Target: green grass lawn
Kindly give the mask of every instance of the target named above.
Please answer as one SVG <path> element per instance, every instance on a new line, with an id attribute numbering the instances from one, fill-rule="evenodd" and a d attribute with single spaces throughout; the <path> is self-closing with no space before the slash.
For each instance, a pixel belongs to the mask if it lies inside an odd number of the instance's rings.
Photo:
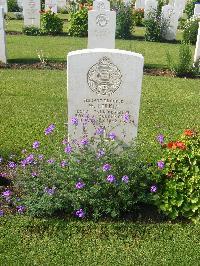
<path id="1" fill-rule="evenodd" d="M 82 49 L 87 48 L 87 38 L 75 38 L 64 36 L 60 37 L 40 36 L 35 37 L 33 36 L 27 36 L 21 35 L 13 36 L 7 35 L 8 62 L 13 63 L 29 63 L 39 61 L 38 54 L 41 50 L 48 61 L 66 62 L 67 53 L 73 50 Z M 126 50 L 137 52 L 142 54 L 145 58 L 145 67 L 167 67 L 167 59 L 166 55 L 168 51 L 176 61 L 178 56 L 179 44 L 158 43 L 142 41 L 138 40 L 116 40 L 116 48 Z M 194 46 L 193 49 L 194 52 Z"/>
<path id="2" fill-rule="evenodd" d="M 124 265 L 170 265 L 174 266 L 181 265 L 199 265 L 200 255 L 199 251 L 200 247 L 200 226 L 191 224 L 149 223 L 149 224 L 126 222 L 100 222 L 96 223 L 92 222 L 71 221 L 35 219 L 24 217 L 9 217 L 0 219 L 0 244 L 1 256 L 0 265 L 65 265 L 69 266 L 82 265 L 102 265 L 109 266 L 113 265 L 117 266 Z"/>
<path id="3" fill-rule="evenodd" d="M 67 119 L 66 78 L 66 71 L 40 70 L 0 70 L 1 87 L 0 92 L 1 100 L 0 125 L 1 152 L 3 156 L 30 146 L 34 140 L 39 139 L 45 140 L 43 132 L 45 127 L 50 123 L 56 123 L 59 129 L 60 136 L 65 134 L 64 123 Z M 192 127 L 196 128 L 199 124 L 200 116 L 199 110 L 200 80 L 169 78 L 145 76 L 143 84 L 142 99 L 139 128 L 139 139 L 144 140 L 148 143 L 153 141 L 156 135 L 161 132 L 167 132 L 173 136 L 175 136 L 185 128 Z"/>

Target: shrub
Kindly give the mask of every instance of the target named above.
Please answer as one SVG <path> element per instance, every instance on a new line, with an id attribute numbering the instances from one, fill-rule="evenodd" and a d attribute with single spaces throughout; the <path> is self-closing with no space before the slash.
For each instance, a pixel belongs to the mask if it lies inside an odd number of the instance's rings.
<path id="1" fill-rule="evenodd" d="M 185 7 L 185 13 L 186 13 L 188 18 L 190 18 L 194 15 L 194 11 L 195 3 L 199 1 L 195 0 L 190 0 L 188 1 L 187 2 L 187 3 Z"/>
<path id="2" fill-rule="evenodd" d="M 40 35 L 40 29 L 34 26 L 25 26 L 27 27 L 23 27 L 22 32 L 26 35 L 35 36 Z"/>
<path id="3" fill-rule="evenodd" d="M 135 10 L 134 10 L 133 14 L 134 24 L 137 26 L 142 26 L 143 24 L 144 13 L 144 9 L 137 9 Z"/>
<path id="4" fill-rule="evenodd" d="M 125 213 L 132 212 L 137 208 L 137 203 L 143 199 L 143 193 L 145 186 L 144 179 L 146 170 L 145 165 L 141 164 L 138 158 L 138 151 L 134 145 L 128 146 L 116 138 L 113 132 L 106 133 L 104 129 L 100 128 L 95 128 L 96 132 L 90 140 L 86 136 L 81 140 L 76 140 L 72 139 L 69 143 L 65 138 L 62 145 L 54 149 L 55 153 L 50 156 L 44 156 L 39 142 L 34 142 L 32 152 L 26 154 L 18 168 L 18 174 L 14 181 L 16 188 L 23 191 L 21 204 L 25 205 L 28 213 L 35 216 L 50 215 L 61 212 L 67 215 L 74 215 L 83 218 L 84 216 L 91 217 L 95 219 L 107 217 L 115 218 L 120 217 Z M 53 143 L 54 125 L 50 125 L 45 131 L 48 136 L 50 145 Z M 73 118 L 72 121 L 76 129 L 77 118 Z M 44 152 L 47 147 L 43 147 Z"/>
<path id="5" fill-rule="evenodd" d="M 148 41 L 159 42 L 164 40 L 164 37 L 166 34 L 167 29 L 169 25 L 169 21 L 166 19 L 164 19 L 160 10 L 153 10 L 151 13 L 150 11 L 146 20 L 145 18 L 145 22 L 144 22 L 146 30 L 145 35 L 145 39 Z"/>
<path id="6" fill-rule="evenodd" d="M 191 130 L 185 130 L 184 134 L 177 140 L 164 144 L 163 139 L 163 135 L 159 136 L 159 140 L 162 148 L 162 154 L 158 161 L 151 169 L 151 200 L 158 208 L 161 211 L 173 219 L 180 217 L 188 218 L 194 220 L 199 219 L 200 215 L 200 143 L 200 138 L 198 134 Z"/>
<path id="7" fill-rule="evenodd" d="M 134 19 L 133 10 L 131 6 L 130 5 L 126 5 L 124 2 L 120 1 L 116 1 L 115 6 L 113 3 L 113 9 L 116 10 L 116 36 L 117 38 L 126 39 L 130 39 L 132 36 L 133 29 L 134 23 Z"/>
<path id="8" fill-rule="evenodd" d="M 23 13 L 21 12 L 15 12 L 14 15 L 17 20 L 23 20 Z"/>
<path id="9" fill-rule="evenodd" d="M 198 25 L 199 19 L 193 17 L 186 21 L 183 32 L 183 38 L 184 42 L 194 44 L 196 44 L 198 31 L 199 23 Z"/>
<path id="10" fill-rule="evenodd" d="M 8 12 L 20 12 L 21 10 L 18 5 L 17 2 L 17 0 L 8 0 L 7 5 L 8 3 Z"/>
<path id="11" fill-rule="evenodd" d="M 199 68 L 198 66 L 194 66 L 193 63 L 192 52 L 189 44 L 182 43 L 179 49 L 179 58 L 177 63 L 174 63 L 173 59 L 172 61 L 172 58 L 168 52 L 167 56 L 168 64 L 170 69 L 174 72 L 176 76 L 182 77 L 185 76 L 193 77 L 199 74 Z"/>
<path id="12" fill-rule="evenodd" d="M 77 37 L 86 37 L 88 34 L 88 7 L 86 6 L 81 6 L 80 9 L 74 12 L 71 12 L 70 24 L 69 29 L 69 35 Z"/>
<path id="13" fill-rule="evenodd" d="M 61 19 L 54 13 L 50 10 L 49 11 L 42 13 L 41 20 L 41 33 L 43 34 L 54 35 L 61 34 L 63 31 L 63 23 L 62 19 Z"/>

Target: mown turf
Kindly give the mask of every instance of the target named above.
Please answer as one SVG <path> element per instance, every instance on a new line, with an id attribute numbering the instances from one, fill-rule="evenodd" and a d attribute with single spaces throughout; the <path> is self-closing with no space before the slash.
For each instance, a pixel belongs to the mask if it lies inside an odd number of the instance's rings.
<path id="1" fill-rule="evenodd" d="M 48 36 L 38 36 L 12 35 L 8 35 L 7 38 L 8 58 L 8 62 L 13 63 L 31 63 L 39 60 L 38 54 L 41 54 L 41 50 L 43 53 L 45 58 L 49 61 L 66 62 L 67 53 L 74 50 L 82 49 L 87 48 L 87 38 L 75 38 L 64 36 L 58 36 L 54 37 Z M 151 67 L 164 68 L 168 67 L 167 59 L 166 55 L 168 51 L 172 56 L 175 61 L 176 61 L 178 57 L 178 53 L 180 44 L 170 43 L 163 43 L 147 42 L 143 40 L 136 40 L 116 40 L 116 48 L 124 50 L 134 51 L 143 55 L 145 59 L 145 67 Z M 192 48 L 194 52 L 194 47 L 192 47 Z"/>
<path id="2" fill-rule="evenodd" d="M 0 140 L 1 138 L 0 154 L 4 156 L 14 152 L 18 153 L 22 149 L 31 146 L 32 142 L 37 139 L 45 142 L 44 129 L 49 123 L 54 123 L 58 126 L 59 137 L 67 133 L 63 123 L 67 121 L 67 106 L 66 71 L 40 70 L 0 70 L 0 76 L 1 83 L 0 90 L 1 105 L 0 120 Z M 150 143 L 154 141 L 156 135 L 161 132 L 176 136 L 185 128 L 196 128 L 199 126 L 200 116 L 199 110 L 200 80 L 156 77 L 144 76 L 139 126 L 139 139 L 146 142 L 146 148 Z"/>
<path id="3" fill-rule="evenodd" d="M 149 265 L 170 265 L 174 266 L 181 265 L 199 265 L 200 253 L 200 225 L 163 223 L 159 224 L 153 223 L 148 224 L 127 222 L 98 222 L 98 223 L 83 221 L 70 221 L 35 219 L 24 217 L 9 217 L 0 219 L 0 244 L 1 256 L 0 265 L 75 265 L 103 265 L 107 266 L 112 265 Z"/>

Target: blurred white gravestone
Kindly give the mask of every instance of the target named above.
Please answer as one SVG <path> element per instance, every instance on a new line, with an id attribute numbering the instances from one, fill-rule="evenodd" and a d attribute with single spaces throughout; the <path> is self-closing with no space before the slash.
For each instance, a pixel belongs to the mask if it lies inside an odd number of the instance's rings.
<path id="1" fill-rule="evenodd" d="M 23 9 L 23 0 L 17 0 L 18 7 L 22 9 Z"/>
<path id="2" fill-rule="evenodd" d="M 199 26 L 197 38 L 196 46 L 194 58 L 194 62 L 197 63 L 199 60 L 199 64 L 200 63 L 199 59 L 200 61 L 200 23 L 199 21 Z"/>
<path id="3" fill-rule="evenodd" d="M 162 12 L 163 18 L 167 20 L 169 24 L 166 31 L 165 36 L 162 36 L 167 40 L 174 40 L 176 39 L 176 35 L 178 26 L 178 18 L 179 20 L 178 14 L 175 10 L 173 6 L 169 5 L 166 5 L 162 7 Z"/>
<path id="4" fill-rule="evenodd" d="M 25 0 L 23 3 L 23 8 L 24 22 L 24 26 L 34 26 L 39 28 L 40 26 L 40 17 L 41 5 L 40 0 Z"/>
<path id="5" fill-rule="evenodd" d="M 94 136 L 95 129 L 91 125 L 87 136 L 84 135 L 83 127 L 81 124 L 87 116 L 94 117 L 98 126 L 106 129 L 106 131 L 114 131 L 118 137 L 128 143 L 137 136 L 140 101 L 143 72 L 144 59 L 142 55 L 136 53 L 114 49 L 96 48 L 98 49 L 88 49 L 71 52 L 69 53 L 67 58 L 68 94 L 68 119 L 69 123 L 68 130 L 69 136 L 73 136 L 73 138 L 86 137 Z M 79 121 L 78 128 L 74 136 L 74 127 L 70 122 L 72 117 L 77 117 Z M 130 116 L 131 123 L 124 123 L 123 118 L 125 114 Z M 123 132 L 127 132 L 125 136 L 123 136 Z"/>
<path id="6" fill-rule="evenodd" d="M 49 11 L 50 9 L 53 13 L 57 14 L 57 0 L 45 0 L 45 11 Z"/>
<path id="7" fill-rule="evenodd" d="M 194 13 L 195 18 L 196 17 L 200 17 L 200 2 L 195 4 Z"/>
<path id="8" fill-rule="evenodd" d="M 116 15 L 115 11 L 110 11 L 110 5 L 109 1 L 105 0 L 97 0 L 93 2 L 93 10 L 88 11 L 88 47 L 89 49 L 94 48 L 105 48 L 114 49 L 115 47 L 115 39 L 116 19 Z"/>
<path id="9" fill-rule="evenodd" d="M 60 10 L 61 9 L 66 7 L 66 0 L 57 0 L 57 6 Z"/>
<path id="10" fill-rule="evenodd" d="M 4 10 L 1 6 L 0 9 L 0 62 L 7 63 L 6 48 L 6 40 L 5 31 L 4 14 Z"/>
<path id="11" fill-rule="evenodd" d="M 177 12 L 178 19 L 179 18 L 183 16 L 183 12 L 185 8 L 186 2 L 186 0 L 174 0 L 174 2 L 173 6 L 175 10 L 175 12 Z"/>
<path id="12" fill-rule="evenodd" d="M 0 8 L 1 6 L 4 10 L 4 12 L 6 15 L 8 11 L 7 0 L 0 0 Z"/>
<path id="13" fill-rule="evenodd" d="M 145 19 L 149 19 L 148 18 L 152 11 L 153 12 L 157 10 L 158 3 L 157 0 L 145 0 L 145 3 L 144 16 Z"/>
<path id="14" fill-rule="evenodd" d="M 135 5 L 135 9 L 144 9 L 145 7 L 145 0 L 136 0 Z"/>

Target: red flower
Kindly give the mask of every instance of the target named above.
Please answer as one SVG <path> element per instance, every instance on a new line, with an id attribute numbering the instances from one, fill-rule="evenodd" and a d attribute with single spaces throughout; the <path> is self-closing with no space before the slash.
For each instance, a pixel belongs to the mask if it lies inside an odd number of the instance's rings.
<path id="1" fill-rule="evenodd" d="M 184 143 L 179 141 L 178 141 L 174 144 L 176 144 L 176 147 L 182 150 L 186 149 L 186 147 Z"/>
<path id="2" fill-rule="evenodd" d="M 188 129 L 187 128 L 184 132 L 184 135 L 187 136 L 191 137 L 195 134 L 194 133 L 192 130 Z"/>
<path id="3" fill-rule="evenodd" d="M 167 145 L 168 148 L 171 149 L 176 149 L 176 143 L 174 142 L 169 142 Z"/>
<path id="4" fill-rule="evenodd" d="M 172 174 L 174 173 L 170 172 L 168 174 L 167 172 L 167 177 L 170 178 L 174 175 Z"/>

